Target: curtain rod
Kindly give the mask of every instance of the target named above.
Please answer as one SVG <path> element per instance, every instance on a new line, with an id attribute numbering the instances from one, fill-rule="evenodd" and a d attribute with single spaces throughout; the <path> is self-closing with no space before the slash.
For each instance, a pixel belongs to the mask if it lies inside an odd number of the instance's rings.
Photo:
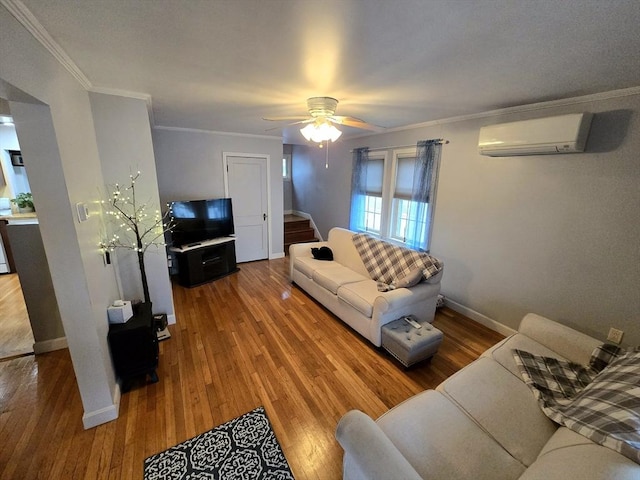
<path id="1" fill-rule="evenodd" d="M 373 148 L 370 148 L 369 151 L 387 150 L 394 149 L 413 147 L 415 147 L 418 145 L 415 143 L 413 144 L 403 145 L 389 146 Z M 450 144 L 449 140 L 441 139 L 435 139 L 438 143 L 443 144 Z M 353 153 L 353 149 L 349 151 L 349 153 Z"/>

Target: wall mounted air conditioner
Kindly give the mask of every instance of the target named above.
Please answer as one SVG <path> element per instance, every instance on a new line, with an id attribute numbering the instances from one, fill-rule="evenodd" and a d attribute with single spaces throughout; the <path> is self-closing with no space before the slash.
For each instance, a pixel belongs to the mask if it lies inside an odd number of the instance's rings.
<path id="1" fill-rule="evenodd" d="M 478 149 L 481 155 L 494 156 L 498 157 L 503 156 L 534 155 L 583 152 L 585 146 L 593 114 L 587 113 L 579 113 L 486 126 L 480 129 Z"/>

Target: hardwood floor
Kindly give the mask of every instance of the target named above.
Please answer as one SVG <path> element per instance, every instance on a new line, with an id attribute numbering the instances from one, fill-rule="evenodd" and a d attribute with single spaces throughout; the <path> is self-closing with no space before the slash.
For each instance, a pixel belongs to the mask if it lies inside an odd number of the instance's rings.
<path id="1" fill-rule="evenodd" d="M 288 282 L 288 259 L 240 264 L 241 272 L 191 290 L 175 285 L 173 290 L 178 324 L 168 327 L 173 338 L 160 343 L 159 383 L 146 385 L 139 383 L 121 398 L 119 419 L 85 432 L 82 427 L 82 408 L 67 350 L 0 362 L 0 479 L 141 479 L 144 458 L 194 436 L 263 404 L 296 479 L 341 479 L 342 450 L 334 439 L 335 427 L 342 414 L 357 407 L 374 418 L 414 394 L 435 386 L 504 337 L 446 308 L 438 313 L 434 324 L 446 334 L 439 352 L 432 360 L 405 371 L 394 359 L 361 338 L 299 289 Z"/>
<path id="2" fill-rule="evenodd" d="M 33 346 L 34 340 L 28 315 L 18 276 L 16 273 L 0 275 L 0 359 L 33 353 Z"/>

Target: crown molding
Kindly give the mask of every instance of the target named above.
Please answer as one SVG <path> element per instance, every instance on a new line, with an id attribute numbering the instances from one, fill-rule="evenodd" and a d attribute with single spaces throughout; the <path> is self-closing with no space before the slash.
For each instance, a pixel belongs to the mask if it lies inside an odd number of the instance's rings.
<path id="1" fill-rule="evenodd" d="M 162 130 L 183 132 L 200 133 L 230 136 L 263 139 L 278 140 L 282 141 L 282 136 L 265 135 L 219 131 L 179 127 L 163 126 L 157 126 L 157 125 L 152 127 L 156 130 Z"/>
<path id="2" fill-rule="evenodd" d="M 239 136 L 268 139 L 281 139 L 281 137 L 264 135 L 235 133 L 175 127 L 156 126 L 154 120 L 151 96 L 147 94 L 122 90 L 100 87 L 94 87 L 88 78 L 65 51 L 53 38 L 28 8 L 19 0 L 0 0 L 0 4 L 6 8 L 44 48 L 48 50 L 59 62 L 87 91 L 92 92 L 140 99 L 146 102 L 152 128 L 178 131 L 208 133 L 232 136 Z M 384 133 L 389 133 L 407 130 L 434 126 L 501 115 L 540 110 L 628 96 L 640 94 L 640 86 L 627 88 L 575 97 L 504 108 L 472 114 L 457 116 L 385 129 Z M 376 134 L 366 133 L 347 136 L 345 140 L 366 137 Z"/>
<path id="3" fill-rule="evenodd" d="M 151 95 L 144 93 L 130 91 L 105 87 L 97 87 L 93 86 L 87 90 L 93 93 L 118 96 L 135 99 L 142 100 L 148 103 L 152 102 L 151 101 Z"/>
<path id="4" fill-rule="evenodd" d="M 136 99 L 145 101 L 147 108 L 150 123 L 153 128 L 155 124 L 152 103 L 152 98 L 150 94 L 143 93 L 124 90 L 105 87 L 92 87 L 87 91 L 94 93 L 117 96 L 122 97 Z"/>
<path id="5" fill-rule="evenodd" d="M 53 38 L 28 8 L 23 4 L 21 0 L 0 0 L 0 2 L 25 28 L 81 85 L 86 90 L 90 92 L 132 98 L 142 100 L 146 102 L 151 126 L 154 127 L 154 118 L 152 104 L 152 97 L 148 94 L 123 90 L 94 86 L 88 78 L 59 44 Z"/>
<path id="6" fill-rule="evenodd" d="M 627 88 L 563 99 L 554 100 L 504 108 L 473 114 L 464 115 L 403 126 L 386 129 L 384 133 L 393 132 L 459 122 L 501 115 L 555 108 L 555 107 L 573 105 L 629 96 L 640 95 L 640 86 Z M 368 135 L 360 135 L 357 137 L 364 136 L 370 136 Z"/>
<path id="7" fill-rule="evenodd" d="M 87 90 L 93 87 L 91 82 L 64 50 L 51 36 L 44 27 L 25 5 L 19 0 L 0 0 L 0 2 L 25 28 L 29 33 L 45 47 L 74 78 Z"/>

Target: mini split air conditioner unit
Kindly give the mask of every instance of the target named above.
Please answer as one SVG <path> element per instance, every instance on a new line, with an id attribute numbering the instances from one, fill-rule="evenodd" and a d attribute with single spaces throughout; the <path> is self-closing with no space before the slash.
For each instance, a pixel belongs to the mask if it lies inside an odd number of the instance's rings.
<path id="1" fill-rule="evenodd" d="M 593 114 L 587 113 L 579 113 L 486 126 L 480 129 L 478 149 L 480 154 L 494 157 L 570 153 L 585 151 L 584 150 Z"/>

